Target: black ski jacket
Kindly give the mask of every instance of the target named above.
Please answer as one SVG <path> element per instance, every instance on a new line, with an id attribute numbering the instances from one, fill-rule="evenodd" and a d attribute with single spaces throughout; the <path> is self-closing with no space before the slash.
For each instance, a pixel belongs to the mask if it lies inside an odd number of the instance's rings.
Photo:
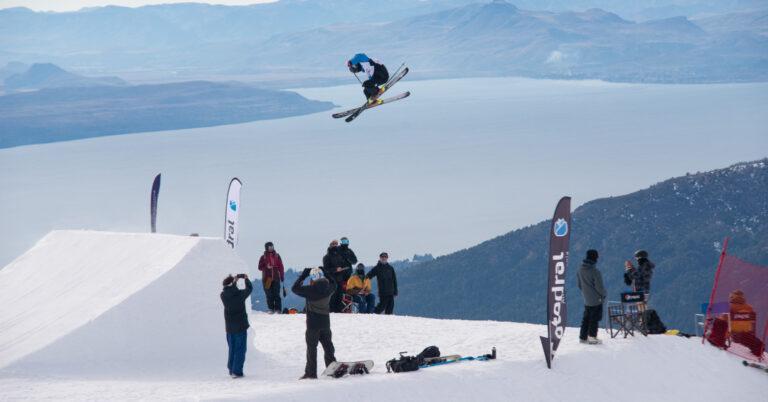
<path id="1" fill-rule="evenodd" d="M 330 247 L 327 249 L 327 253 L 323 258 L 323 267 L 326 273 L 329 273 L 338 284 L 342 282 L 350 277 L 352 272 L 351 268 L 337 272 L 337 268 L 340 267 L 344 268 L 347 267 L 347 263 L 339 247 Z"/>
<path id="2" fill-rule="evenodd" d="M 253 289 L 252 284 L 249 279 L 244 278 L 246 288 L 242 290 L 233 285 L 225 287 L 221 293 L 220 297 L 224 306 L 224 313 L 226 332 L 231 334 L 240 333 L 246 331 L 249 327 L 248 317 L 246 312 L 245 301 L 250 295 Z"/>
<path id="3" fill-rule="evenodd" d="M 397 280 L 394 268 L 387 263 L 382 263 L 380 260 L 377 265 L 367 274 L 368 279 L 376 276 L 377 280 L 379 297 L 390 296 L 398 296 Z"/>
<path id="4" fill-rule="evenodd" d="M 305 270 L 297 279 L 293 285 L 291 291 L 297 295 L 306 299 L 306 319 L 307 329 L 330 329 L 329 307 L 331 295 L 336 291 L 337 285 L 336 281 L 331 277 L 316 279 L 312 285 L 306 286 L 302 286 L 302 281 L 308 277 L 308 270 Z"/>

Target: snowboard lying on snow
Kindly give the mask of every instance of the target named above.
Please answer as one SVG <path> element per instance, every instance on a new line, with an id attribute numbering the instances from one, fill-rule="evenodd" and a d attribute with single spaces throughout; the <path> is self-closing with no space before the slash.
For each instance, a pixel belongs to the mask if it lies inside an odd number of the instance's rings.
<path id="1" fill-rule="evenodd" d="M 336 361 L 331 363 L 322 373 L 323 376 L 329 376 L 335 378 L 339 378 L 348 375 L 369 374 L 375 363 L 371 360 L 362 360 L 364 361 L 346 362 L 340 362 Z"/>

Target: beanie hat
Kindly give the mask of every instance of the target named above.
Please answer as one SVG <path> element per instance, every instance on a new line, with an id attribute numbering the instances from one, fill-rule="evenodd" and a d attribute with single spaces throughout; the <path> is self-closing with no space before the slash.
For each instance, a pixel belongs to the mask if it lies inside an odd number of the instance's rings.
<path id="1" fill-rule="evenodd" d="M 360 274 L 364 274 L 365 270 L 365 268 L 364 264 L 360 263 L 356 266 L 356 273 Z"/>
<path id="2" fill-rule="evenodd" d="M 318 267 L 316 268 L 312 268 L 310 272 L 310 280 L 313 281 L 323 278 L 325 278 L 325 276 L 322 268 Z"/>
<path id="3" fill-rule="evenodd" d="M 222 285 L 223 287 L 227 287 L 231 285 L 234 281 L 234 277 L 230 274 L 223 280 Z"/>
<path id="4" fill-rule="evenodd" d="M 729 294 L 729 302 L 732 303 L 745 303 L 746 301 L 743 290 L 736 290 Z"/>
<path id="5" fill-rule="evenodd" d="M 586 259 L 594 261 L 597 261 L 599 256 L 599 255 L 598 251 L 594 249 L 591 249 L 587 251 L 586 255 Z"/>
<path id="6" fill-rule="evenodd" d="M 648 252 L 645 250 L 644 250 L 640 249 L 642 250 L 637 250 L 634 254 L 635 259 L 648 258 Z"/>
<path id="7" fill-rule="evenodd" d="M 274 247 L 273 243 L 270 241 L 271 242 L 266 242 L 264 246 L 265 247 L 265 251 L 268 251 L 269 247 Z"/>

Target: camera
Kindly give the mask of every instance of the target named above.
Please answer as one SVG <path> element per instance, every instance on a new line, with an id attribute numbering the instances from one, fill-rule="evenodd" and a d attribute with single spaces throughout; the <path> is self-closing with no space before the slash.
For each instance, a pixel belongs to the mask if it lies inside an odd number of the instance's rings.
<path id="1" fill-rule="evenodd" d="M 245 278 L 246 274 L 238 274 L 237 273 L 236 278 Z"/>

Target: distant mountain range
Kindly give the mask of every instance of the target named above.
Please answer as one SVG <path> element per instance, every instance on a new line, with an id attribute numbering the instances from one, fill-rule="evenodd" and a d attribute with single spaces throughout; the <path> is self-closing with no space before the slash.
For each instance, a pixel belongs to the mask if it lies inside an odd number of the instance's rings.
<path id="1" fill-rule="evenodd" d="M 516 75 L 553 78 L 589 78 L 637 82 L 731 82 L 768 80 L 768 11 L 760 1 L 683 1 L 661 0 L 633 7 L 600 0 L 574 2 L 571 7 L 586 7 L 593 4 L 620 9 L 638 15 L 647 12 L 664 18 L 635 23 L 604 10 L 565 11 L 568 1 L 520 2 L 522 6 L 555 11 L 529 11 L 500 0 L 477 3 L 468 0 L 367 2 L 348 0 L 279 1 L 275 3 L 238 7 L 183 4 L 131 8 L 113 7 L 90 8 L 70 13 L 37 13 L 21 8 L 0 10 L 0 64 L 15 61 L 27 63 L 50 61 L 89 75 L 118 75 L 133 81 L 175 80 L 215 76 L 242 77 L 261 82 L 274 81 L 285 87 L 349 82 L 343 63 L 356 52 L 366 52 L 392 65 L 407 60 L 414 78 L 460 77 L 495 75 Z M 674 15 L 674 10 L 705 13 L 741 10 L 737 12 L 692 19 Z"/>
<path id="2" fill-rule="evenodd" d="M 86 77 L 81 75 L 70 73 L 55 65 L 50 63 L 37 63 L 31 66 L 26 71 L 11 75 L 4 79 L 4 84 L 3 89 L 8 90 L 23 90 L 49 88 L 70 87 L 107 86 L 124 86 L 128 83 L 117 77 Z M 15 65 L 9 64 L 6 69 L 11 70 Z"/>
<path id="3" fill-rule="evenodd" d="M 335 106 L 330 102 L 309 100 L 294 92 L 261 89 L 234 82 L 222 83 L 199 81 L 152 85 L 127 86 L 119 78 L 101 78 L 93 79 L 68 73 L 53 65 L 34 65 L 25 73 L 11 76 L 4 81 L 14 87 L 34 87 L 43 89 L 0 96 L 0 148 L 120 134 L 211 126 L 294 116 L 328 110 Z"/>
<path id="4" fill-rule="evenodd" d="M 768 267 L 768 158 L 759 161 L 737 164 L 725 169 L 673 178 L 629 195 L 593 200 L 575 209 L 572 214 L 572 235 L 566 282 L 569 326 L 579 326 L 583 310 L 582 296 L 576 285 L 576 272 L 588 249 L 594 248 L 600 251 L 598 265 L 609 293 L 608 300 L 618 300 L 620 292 L 628 290 L 623 281 L 624 263 L 638 249 L 646 249 L 656 266 L 652 282 L 651 303 L 667 326 L 693 333 L 693 315 L 701 311 L 701 304 L 709 301 L 723 240 L 729 236 L 728 253 L 751 263 Z M 545 323 L 547 254 L 550 220 L 506 234 L 472 247 L 412 267 L 398 276 L 399 292 L 396 307 L 397 313 L 440 318 L 487 319 Z"/>

